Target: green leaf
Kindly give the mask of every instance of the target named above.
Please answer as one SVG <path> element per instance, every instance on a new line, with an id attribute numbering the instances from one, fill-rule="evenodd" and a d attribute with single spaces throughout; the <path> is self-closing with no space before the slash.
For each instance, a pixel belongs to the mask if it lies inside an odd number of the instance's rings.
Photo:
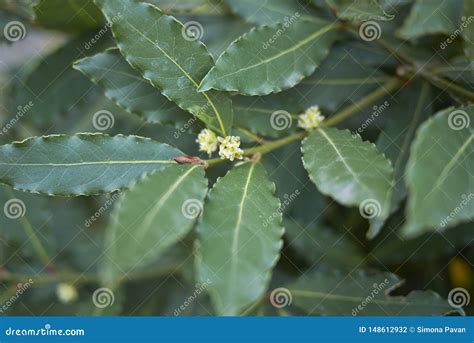
<path id="1" fill-rule="evenodd" d="M 432 112 L 432 103 L 429 84 L 417 82 L 401 91 L 401 93 L 392 108 L 388 110 L 389 121 L 386 126 L 381 132 L 377 142 L 377 147 L 391 161 L 394 168 L 394 178 L 395 182 L 393 186 L 390 207 L 390 213 L 394 213 L 397 210 L 400 203 L 406 196 L 407 192 L 405 184 L 405 172 L 406 166 L 409 156 L 411 143 L 414 139 L 418 127 Z M 374 219 L 366 236 L 370 239 L 374 238 L 380 231 L 385 220 Z"/>
<path id="2" fill-rule="evenodd" d="M 386 218 L 390 212 L 390 201 L 393 172 L 392 164 L 382 154 L 378 152 L 374 144 L 362 141 L 361 136 L 353 135 L 347 130 L 343 131 L 333 128 L 320 128 L 315 130 L 303 141 L 302 148 L 304 165 L 311 179 L 323 194 L 330 196 L 340 203 L 346 206 L 359 206 L 362 212 L 369 218 Z"/>
<path id="3" fill-rule="evenodd" d="M 35 17 L 35 21 L 45 28 L 76 32 L 79 31 L 85 31 L 89 29 L 95 28 L 104 23 L 104 19 L 100 11 L 93 2 L 93 0 L 76 0 L 72 1 L 56 0 L 40 0 L 33 8 Z"/>
<path id="4" fill-rule="evenodd" d="M 105 90 L 105 95 L 110 99 L 129 112 L 137 115 L 149 122 L 156 123 L 182 123 L 189 120 L 189 115 L 163 96 L 146 80 L 124 60 L 118 49 L 111 49 L 101 53 L 79 60 L 74 64 L 74 68 L 79 70 L 94 82 Z"/>
<path id="5" fill-rule="evenodd" d="M 402 232 L 407 236 L 415 236 L 427 231 L 432 231 L 456 225 L 474 218 L 474 185 L 471 174 L 474 169 L 474 160 L 472 156 L 474 149 L 474 105 L 465 107 L 445 109 L 436 114 L 434 118 L 424 123 L 420 128 L 412 148 L 407 167 L 407 184 L 409 191 L 409 199 L 407 207 L 407 222 Z"/>
<path id="6" fill-rule="evenodd" d="M 208 200 L 204 208 L 204 213 L 198 225 L 198 242 L 196 248 L 196 263 L 197 273 L 200 281 L 209 283 L 208 287 L 215 309 L 219 315 L 237 315 L 248 305 L 262 296 L 269 282 L 272 268 L 278 259 L 282 244 L 281 239 L 283 232 L 281 225 L 281 215 L 278 211 L 280 202 L 274 197 L 274 184 L 269 181 L 263 166 L 255 162 L 248 162 L 243 165 L 235 167 L 214 185 L 208 196 Z"/>
<path id="7" fill-rule="evenodd" d="M 107 230 L 105 248 L 107 252 L 103 267 L 103 278 L 107 283 L 125 276 L 131 271 L 147 265 L 156 260 L 169 248 L 180 240 L 188 233 L 199 214 L 207 189 L 207 181 L 204 175 L 204 167 L 197 165 L 190 166 L 174 165 L 147 175 L 130 186 L 130 190 L 124 193 L 113 211 L 110 224 Z"/>
<path id="8" fill-rule="evenodd" d="M 346 274 L 336 270 L 325 272 L 317 272 L 310 275 L 304 275 L 296 282 L 288 287 L 295 305 L 311 315 L 342 315 L 365 316 L 388 316 L 441 315 L 451 312 L 457 311 L 461 314 L 465 313 L 462 309 L 456 310 L 451 307 L 446 300 L 442 299 L 438 294 L 432 291 L 413 291 L 405 297 L 397 296 L 392 297 L 388 293 L 399 286 L 403 282 L 395 274 L 378 272 L 367 272 L 359 270 Z"/>
<path id="9" fill-rule="evenodd" d="M 232 106 L 230 98 L 224 94 L 216 92 L 198 92 L 199 83 L 213 65 L 213 59 L 203 44 L 197 40 L 186 35 L 186 29 L 175 18 L 165 15 L 157 8 L 151 5 L 129 0 L 96 0 L 101 7 L 104 14 L 112 25 L 112 31 L 122 53 L 129 64 L 139 72 L 156 87 L 160 89 L 163 95 L 194 115 L 204 122 L 209 128 L 225 136 L 229 132 L 232 125 Z M 123 20 L 113 22 L 112 18 L 122 12 Z"/>
<path id="10" fill-rule="evenodd" d="M 469 61 L 474 62 L 474 27 L 473 23 L 474 17 L 474 2 L 471 0 L 464 0 L 463 15 L 461 25 L 464 42 L 464 48 L 465 54 Z"/>
<path id="11" fill-rule="evenodd" d="M 431 34 L 445 34 L 450 35 L 456 30 L 458 18 L 460 17 L 461 5 L 461 0 L 431 0 L 429 1 L 417 0 L 412 7 L 409 15 L 405 20 L 404 24 L 397 32 L 398 36 L 404 39 L 412 39 Z"/>
<path id="12" fill-rule="evenodd" d="M 225 0 L 226 4 L 236 13 L 242 17 L 248 22 L 261 25 L 264 24 L 272 24 L 286 21 L 292 16 L 297 16 L 302 19 L 311 21 L 312 20 L 319 20 L 312 15 L 314 13 L 307 13 L 311 11 L 309 6 L 303 6 L 300 2 L 293 0 L 279 0 L 265 1 L 261 2 L 252 0 Z"/>
<path id="13" fill-rule="evenodd" d="M 383 7 L 383 3 L 378 0 L 326 0 L 329 6 L 335 10 L 339 18 L 346 20 L 354 21 L 358 22 L 372 20 L 380 20 L 385 21 L 392 20 L 395 16 L 386 13 Z"/>
<path id="14" fill-rule="evenodd" d="M 165 144 L 156 142 L 142 137 L 117 135 L 113 137 L 102 134 L 78 134 L 73 136 L 55 135 L 39 137 L 33 137 L 20 142 L 0 146 L 0 181 L 9 185 L 18 190 L 51 195 L 73 196 L 94 194 L 122 189 L 144 172 L 162 168 L 176 163 L 170 159 L 183 154 L 180 151 Z"/>
<path id="15" fill-rule="evenodd" d="M 201 83 L 200 90 L 205 91 L 212 88 L 229 91 L 236 91 L 245 95 L 264 95 L 290 88 L 297 84 L 305 77 L 311 74 L 327 55 L 336 36 L 333 24 L 320 20 L 316 22 L 302 21 L 297 18 L 284 23 L 256 28 L 234 41 L 220 57 Z"/>

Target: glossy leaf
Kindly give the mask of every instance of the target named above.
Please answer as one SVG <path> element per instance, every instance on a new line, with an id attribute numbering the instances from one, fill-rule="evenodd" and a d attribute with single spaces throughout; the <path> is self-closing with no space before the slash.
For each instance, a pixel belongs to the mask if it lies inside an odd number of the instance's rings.
<path id="1" fill-rule="evenodd" d="M 362 141 L 360 136 L 351 135 L 350 131 L 343 131 L 333 128 L 321 128 L 315 130 L 303 141 L 302 148 L 304 165 L 311 179 L 322 193 L 330 196 L 340 203 L 347 206 L 360 206 L 371 212 L 370 216 L 381 218 L 386 218 L 390 211 L 390 201 L 393 172 L 392 165 L 382 154 L 378 152 L 374 144 Z"/>
<path id="2" fill-rule="evenodd" d="M 288 286 L 293 298 L 293 303 L 311 315 L 396 316 L 404 316 L 441 315 L 456 311 L 463 314 L 462 309 L 458 310 L 454 309 L 436 293 L 431 291 L 413 291 L 405 297 L 397 296 L 391 296 L 387 294 L 403 282 L 395 274 L 378 272 L 371 273 L 359 270 L 346 274 L 336 270 L 325 272 L 317 272 L 311 275 L 303 275 L 295 284 Z"/>
<path id="3" fill-rule="evenodd" d="M 221 315 L 237 315 L 254 301 L 261 297 L 269 283 L 272 269 L 279 257 L 279 252 L 282 245 L 281 238 L 283 231 L 281 224 L 281 215 L 278 211 L 279 202 L 273 194 L 275 190 L 273 184 L 267 178 L 265 170 L 259 163 L 249 162 L 233 169 L 217 182 L 209 193 L 207 202 L 204 207 L 204 213 L 198 225 L 198 243 L 196 249 L 196 265 L 198 277 L 201 282 L 208 281 L 208 287 L 216 312 Z"/>
<path id="4" fill-rule="evenodd" d="M 450 35 L 457 29 L 457 22 L 459 18 L 462 5 L 461 0 L 431 0 L 429 1 L 417 0 L 412 7 L 409 15 L 405 20 L 404 25 L 396 32 L 400 37 L 406 39 L 411 39 L 430 34 L 445 34 Z"/>
<path id="5" fill-rule="evenodd" d="M 355 1 L 351 0 L 326 0 L 329 6 L 335 10 L 338 17 L 345 20 L 349 20 L 358 22 L 372 20 L 378 20 L 385 21 L 393 19 L 394 15 L 386 13 L 383 7 L 383 2 L 379 0 L 359 0 Z"/>
<path id="6" fill-rule="evenodd" d="M 334 25 L 321 20 L 314 22 L 297 20 L 289 22 L 256 28 L 234 41 L 220 57 L 202 82 L 200 90 L 205 91 L 212 88 L 220 90 L 235 91 L 245 95 L 264 95 L 290 88 L 297 84 L 305 77 L 311 74 L 327 55 L 336 35 Z"/>
<path id="7" fill-rule="evenodd" d="M 73 136 L 55 135 L 39 137 L 33 137 L 20 142 L 0 146 L 0 181 L 10 185 L 15 189 L 29 192 L 56 195 L 70 196 L 108 192 L 125 188 L 132 180 L 137 178 L 146 171 L 161 169 L 174 163 L 171 159 L 176 156 L 183 155 L 180 151 L 165 144 L 136 136 L 125 136 L 119 135 L 112 137 L 101 134 L 78 134 Z"/>
<path id="8" fill-rule="evenodd" d="M 189 120 L 190 116 L 163 96 L 146 80 L 124 60 L 118 49 L 110 49 L 105 52 L 77 61 L 73 66 L 82 72 L 94 82 L 104 89 L 105 95 L 126 110 L 139 116 L 148 122 L 157 123 L 181 123 Z"/>
<path id="9" fill-rule="evenodd" d="M 306 20 L 318 20 L 315 16 L 310 6 L 303 6 L 300 2 L 293 0 L 280 0 L 262 1 L 264 2 L 249 0 L 225 0 L 226 4 L 236 13 L 250 23 L 259 24 L 272 24 L 286 21 L 293 16 Z"/>
<path id="10" fill-rule="evenodd" d="M 464 0 L 463 13 L 461 24 L 460 24 L 463 30 L 462 33 L 464 41 L 464 49 L 466 57 L 472 62 L 474 59 L 474 26 L 472 25 L 472 21 L 474 18 L 474 2 L 470 0 Z M 471 65 L 471 70 L 473 69 Z"/>
<path id="11" fill-rule="evenodd" d="M 407 222 L 403 231 L 406 236 L 415 236 L 427 231 L 432 231 L 452 226 L 474 218 L 474 186 L 471 175 L 474 168 L 474 161 L 472 157 L 474 150 L 474 105 L 458 108 L 449 108 L 436 114 L 434 118 L 426 122 L 420 127 L 413 145 L 407 168 L 407 183 L 409 191 L 409 198 L 406 212 Z"/>
<path id="12" fill-rule="evenodd" d="M 119 13 L 123 14 L 123 19 L 112 23 L 112 31 L 122 53 L 129 64 L 138 71 L 157 88 L 161 89 L 162 94 L 182 108 L 192 113 L 205 123 L 209 128 L 224 135 L 229 132 L 232 124 L 232 107 L 230 98 L 222 93 L 212 92 L 197 92 L 198 85 L 213 65 L 213 59 L 203 44 L 192 37 L 187 37 L 183 25 L 174 18 L 163 14 L 159 9 L 151 5 L 136 1 L 120 0 L 97 0 L 109 22 Z"/>
<path id="13" fill-rule="evenodd" d="M 131 271 L 147 265 L 156 260 L 170 247 L 183 238 L 190 229 L 198 216 L 207 190 L 207 181 L 204 176 L 204 168 L 198 165 L 190 166 L 174 165 L 147 175 L 131 185 L 129 190 L 122 195 L 113 212 L 106 236 L 105 248 L 107 252 L 103 265 L 103 280 L 110 281 L 125 277 Z"/>

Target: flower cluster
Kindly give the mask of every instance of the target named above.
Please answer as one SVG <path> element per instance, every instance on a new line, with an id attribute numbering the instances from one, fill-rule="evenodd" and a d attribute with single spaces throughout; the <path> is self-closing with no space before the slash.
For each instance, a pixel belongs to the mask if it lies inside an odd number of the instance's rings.
<path id="1" fill-rule="evenodd" d="M 240 147 L 240 137 L 236 136 L 227 136 L 226 138 L 218 137 L 218 140 L 220 144 L 219 151 L 219 156 L 223 159 L 229 159 L 231 162 L 235 159 L 243 159 L 243 151 Z"/>
<path id="2" fill-rule="evenodd" d="M 196 141 L 199 145 L 199 150 L 205 152 L 209 154 L 209 156 L 219 148 L 219 156 L 223 159 L 229 159 L 231 162 L 235 159 L 243 159 L 243 151 L 240 147 L 240 137 L 237 136 L 217 137 L 215 133 L 208 129 L 205 129 L 200 132 Z"/>
<path id="3" fill-rule="evenodd" d="M 76 289 L 73 285 L 65 283 L 61 283 L 57 286 L 56 293 L 58 298 L 61 303 L 66 304 L 72 303 L 76 301 L 78 297 L 78 293 Z"/>
<path id="4" fill-rule="evenodd" d="M 321 113 L 319 106 L 310 106 L 303 114 L 299 115 L 298 124 L 299 127 L 304 129 L 307 131 L 309 131 L 317 127 L 322 123 L 325 118 Z"/>
<path id="5" fill-rule="evenodd" d="M 205 152 L 210 156 L 211 154 L 217 150 L 217 144 L 218 146 L 217 138 L 216 134 L 210 130 L 208 129 L 203 129 L 198 135 L 196 142 L 199 143 L 199 150 Z"/>

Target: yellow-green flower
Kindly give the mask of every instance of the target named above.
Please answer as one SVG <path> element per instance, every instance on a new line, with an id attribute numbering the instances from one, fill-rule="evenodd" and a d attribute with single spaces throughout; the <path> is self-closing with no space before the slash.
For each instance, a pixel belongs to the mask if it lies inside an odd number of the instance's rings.
<path id="1" fill-rule="evenodd" d="M 310 106 L 303 114 L 299 115 L 298 122 L 298 126 L 301 128 L 306 129 L 304 130 L 309 131 L 317 127 L 322 123 L 325 118 L 321 113 L 319 106 Z"/>
<path id="2" fill-rule="evenodd" d="M 218 144 L 217 137 L 215 133 L 208 129 L 203 129 L 198 135 L 196 142 L 199 143 L 199 150 L 205 152 L 210 156 L 211 154 L 217 150 Z"/>
<path id="3" fill-rule="evenodd" d="M 223 159 L 229 159 L 231 162 L 235 159 L 243 159 L 243 151 L 240 147 L 240 137 L 236 136 L 228 136 L 224 138 L 218 136 L 218 142 L 220 143 L 219 152 L 219 156 Z"/>
<path id="4" fill-rule="evenodd" d="M 64 304 L 68 304 L 73 302 L 77 300 L 78 296 L 78 293 L 76 289 L 73 285 L 65 283 L 61 283 L 57 286 L 56 293 L 56 294 L 60 302 Z"/>

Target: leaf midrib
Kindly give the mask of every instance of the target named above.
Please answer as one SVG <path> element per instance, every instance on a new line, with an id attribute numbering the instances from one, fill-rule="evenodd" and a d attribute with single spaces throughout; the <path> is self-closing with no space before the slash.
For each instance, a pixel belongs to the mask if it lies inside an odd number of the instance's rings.
<path id="1" fill-rule="evenodd" d="M 366 190 L 368 190 L 370 195 L 370 188 L 363 182 L 346 161 L 345 159 L 340 152 L 338 148 L 333 141 L 322 129 L 318 129 L 318 130 L 321 134 L 328 142 L 333 148 L 339 157 L 341 161 L 349 172 L 359 184 L 363 186 Z"/>
<path id="2" fill-rule="evenodd" d="M 148 232 L 148 231 L 152 226 L 151 224 L 156 217 L 158 213 L 163 207 L 169 198 L 175 191 L 178 187 L 195 169 L 199 167 L 198 165 L 195 165 L 178 178 L 160 198 L 160 199 L 146 215 L 141 225 L 147 229 L 139 231 L 136 238 L 139 240 L 143 237 L 144 233 Z"/>
<path id="3" fill-rule="evenodd" d="M 247 196 L 251 178 L 253 174 L 256 164 L 256 163 L 252 161 L 243 191 L 241 200 L 239 204 L 239 210 L 237 220 L 235 225 L 232 244 L 231 249 L 231 258 L 230 256 L 231 261 L 230 270 L 230 282 L 228 283 L 230 286 L 229 293 L 232 294 L 232 289 L 234 286 L 235 273 L 237 257 L 238 249 L 241 227 L 243 216 L 243 212 L 245 200 Z"/>
<path id="4" fill-rule="evenodd" d="M 69 167 L 89 165 L 98 165 L 109 164 L 111 165 L 115 164 L 119 165 L 126 164 L 176 164 L 176 162 L 172 160 L 118 160 L 116 161 L 92 161 L 84 162 L 62 163 L 0 163 L 0 166 L 30 167 L 44 167 L 48 166 L 57 167 Z"/>
<path id="5" fill-rule="evenodd" d="M 446 165 L 443 169 L 436 181 L 434 186 L 433 189 L 438 189 L 446 179 L 448 175 L 447 175 L 451 170 L 454 166 L 455 163 L 457 162 L 464 152 L 474 138 L 474 134 L 472 132 L 471 134 L 462 145 L 456 153 Z"/>
<path id="6" fill-rule="evenodd" d="M 166 58 L 170 60 L 192 83 L 195 87 L 196 93 L 201 94 L 205 98 L 207 102 L 212 108 L 218 121 L 221 130 L 224 135 L 226 135 L 226 130 L 219 112 L 215 106 L 215 105 L 206 92 L 198 92 L 199 85 L 185 69 L 174 59 L 156 43 L 150 39 L 131 23 L 127 22 L 127 24 L 141 36 L 145 39 L 155 47 L 160 50 Z M 154 6 L 149 6 L 152 7 Z"/>
<path id="7" fill-rule="evenodd" d="M 219 77 L 214 79 L 214 81 L 230 76 L 255 68 L 268 63 L 272 61 L 288 54 L 311 42 L 323 34 L 329 31 L 335 27 L 334 23 L 325 26 L 303 40 L 289 48 L 269 58 L 262 60 L 257 63 L 235 71 L 231 73 L 225 74 Z M 211 71 L 208 75 L 213 71 Z"/>

